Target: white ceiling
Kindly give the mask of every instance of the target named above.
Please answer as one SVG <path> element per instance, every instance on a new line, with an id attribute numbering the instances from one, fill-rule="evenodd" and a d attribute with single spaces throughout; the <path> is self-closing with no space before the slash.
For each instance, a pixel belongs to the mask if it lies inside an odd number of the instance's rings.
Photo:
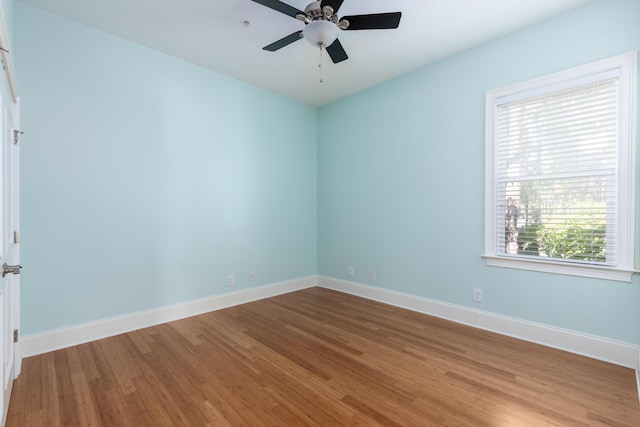
<path id="1" fill-rule="evenodd" d="M 320 84 L 319 51 L 302 39 L 273 53 L 261 48 L 304 27 L 302 22 L 249 0 L 20 0 L 30 4 L 131 41 L 169 54 L 210 69 L 314 105 L 322 105 L 369 87 L 432 62 L 587 3 L 592 0 L 345 0 L 339 11 L 338 16 L 401 11 L 402 17 L 399 28 L 394 30 L 341 31 L 339 38 L 350 59 L 335 65 L 325 53 L 322 60 L 324 82 Z M 302 11 L 311 0 L 283 0 Z"/>

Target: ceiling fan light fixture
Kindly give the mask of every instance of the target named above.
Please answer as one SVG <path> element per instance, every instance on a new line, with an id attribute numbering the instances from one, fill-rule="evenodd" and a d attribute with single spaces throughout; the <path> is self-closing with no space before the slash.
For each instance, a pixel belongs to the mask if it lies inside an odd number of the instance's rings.
<path id="1" fill-rule="evenodd" d="M 304 38 L 313 46 L 322 48 L 330 45 L 338 38 L 338 27 L 331 22 L 322 20 L 316 20 L 311 22 L 304 28 L 303 33 Z"/>

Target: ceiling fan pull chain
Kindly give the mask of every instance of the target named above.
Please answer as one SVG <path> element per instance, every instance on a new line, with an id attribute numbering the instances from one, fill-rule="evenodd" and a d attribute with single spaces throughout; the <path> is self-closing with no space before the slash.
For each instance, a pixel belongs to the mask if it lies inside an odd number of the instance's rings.
<path id="1" fill-rule="evenodd" d="M 319 61 L 318 65 L 320 73 L 320 83 L 323 83 L 323 76 L 322 59 L 322 55 L 323 47 L 321 44 L 320 48 L 319 57 Z"/>

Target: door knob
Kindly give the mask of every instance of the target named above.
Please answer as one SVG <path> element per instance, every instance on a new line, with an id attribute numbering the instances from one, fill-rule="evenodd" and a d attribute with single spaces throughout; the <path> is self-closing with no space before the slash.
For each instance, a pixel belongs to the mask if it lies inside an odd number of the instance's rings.
<path id="1" fill-rule="evenodd" d="M 20 269 L 23 267 L 20 265 L 14 265 L 10 266 L 5 262 L 2 267 L 3 268 L 2 272 L 2 276 L 3 278 L 8 274 L 20 274 Z"/>

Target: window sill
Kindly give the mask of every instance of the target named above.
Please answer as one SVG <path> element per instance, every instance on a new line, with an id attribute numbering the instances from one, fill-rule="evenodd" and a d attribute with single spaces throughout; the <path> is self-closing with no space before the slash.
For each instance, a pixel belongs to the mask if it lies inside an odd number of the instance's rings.
<path id="1" fill-rule="evenodd" d="M 626 282 L 632 282 L 632 275 L 637 271 L 613 267 L 573 264 L 569 265 L 558 262 L 516 258 L 502 257 L 491 255 L 483 255 L 486 261 L 487 266 L 501 267 L 550 273 L 584 277 Z"/>

